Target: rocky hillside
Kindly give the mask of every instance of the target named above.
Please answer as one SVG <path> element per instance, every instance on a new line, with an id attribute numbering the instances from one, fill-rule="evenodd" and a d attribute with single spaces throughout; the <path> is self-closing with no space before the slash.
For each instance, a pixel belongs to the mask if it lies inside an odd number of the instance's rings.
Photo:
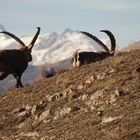
<path id="1" fill-rule="evenodd" d="M 0 96 L 0 138 L 3 140 L 139 140 L 140 138 L 140 51 L 133 51 L 129 52 L 121 53 L 113 57 L 93 64 L 83 66 L 79 68 L 67 70 L 47 79 L 42 79 L 37 81 L 33 84 L 21 89 L 10 89 L 5 93 Z"/>

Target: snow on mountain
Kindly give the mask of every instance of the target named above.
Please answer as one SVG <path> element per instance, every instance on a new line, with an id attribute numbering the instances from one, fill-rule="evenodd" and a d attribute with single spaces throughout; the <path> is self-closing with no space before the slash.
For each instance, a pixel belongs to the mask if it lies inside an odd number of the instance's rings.
<path id="1" fill-rule="evenodd" d="M 46 63 L 53 64 L 51 63 L 56 63 L 60 61 L 63 61 L 67 59 L 71 58 L 72 54 L 78 49 L 80 49 L 80 51 L 98 51 L 103 49 L 96 43 L 96 42 L 82 34 L 76 31 L 72 31 L 71 29 L 66 29 L 63 33 L 59 35 L 56 33 L 55 32 L 47 34 L 40 35 L 33 49 L 32 56 L 33 54 L 33 61 L 30 63 L 33 65 L 42 65 Z M 12 49 L 18 47 L 19 47 L 17 43 L 13 39 L 9 38 L 10 39 L 0 39 L 1 44 L 0 49 Z M 20 38 L 27 44 L 31 42 L 32 36 L 25 36 Z M 109 38 L 107 39 L 103 39 L 103 43 L 104 42 L 107 44 L 109 44 Z"/>
<path id="2" fill-rule="evenodd" d="M 43 64 L 48 65 L 46 64 L 53 66 L 57 64 L 58 66 L 58 64 L 63 67 L 65 66 L 63 65 L 70 65 L 70 59 L 75 51 L 78 49 L 81 49 L 78 51 L 101 51 L 102 49 L 97 43 L 88 37 L 84 35 L 77 31 L 74 31 L 70 29 L 66 29 L 63 33 L 59 34 L 56 33 L 56 32 L 44 34 L 40 34 L 38 40 L 37 40 L 32 52 L 33 60 L 30 64 L 34 66 L 34 68 L 30 68 L 29 66 L 28 68 L 24 74 L 22 80 L 24 83 L 28 83 L 32 81 L 36 78 L 39 73 L 38 69 L 35 68 L 36 67 L 42 66 Z M 2 36 L 0 36 L 0 49 L 11 49 L 20 47 L 15 40 L 9 37 L 10 38 L 6 38 Z M 34 34 L 30 36 L 21 36 L 20 38 L 25 44 L 29 44 L 32 39 Z M 3 84 L 7 86 L 7 80 L 9 84 L 9 79 L 8 79 L 6 80 L 4 80 L 0 81 L 1 86 L 0 88 L 4 87 L 3 86 Z M 102 41 L 106 44 L 110 44 L 109 38 L 105 39 L 102 39 Z M 12 79 L 14 78 L 11 78 L 12 84 L 9 85 L 11 85 L 15 84 L 15 80 Z M 0 26 L 0 30 L 1 28 L 3 30 L 2 26 Z"/>

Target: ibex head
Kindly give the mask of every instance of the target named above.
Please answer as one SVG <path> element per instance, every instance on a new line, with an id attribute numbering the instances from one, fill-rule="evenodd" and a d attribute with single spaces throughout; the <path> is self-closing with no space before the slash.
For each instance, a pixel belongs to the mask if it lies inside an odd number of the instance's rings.
<path id="1" fill-rule="evenodd" d="M 6 31 L 4 31 L 0 32 L 1 33 L 3 33 L 10 36 L 11 37 L 16 40 L 21 47 L 18 49 L 24 51 L 28 62 L 32 61 L 32 56 L 31 55 L 32 49 L 37 39 L 40 32 L 40 27 L 37 27 L 38 30 L 37 31 L 30 44 L 27 46 L 16 36 L 13 34 Z"/>

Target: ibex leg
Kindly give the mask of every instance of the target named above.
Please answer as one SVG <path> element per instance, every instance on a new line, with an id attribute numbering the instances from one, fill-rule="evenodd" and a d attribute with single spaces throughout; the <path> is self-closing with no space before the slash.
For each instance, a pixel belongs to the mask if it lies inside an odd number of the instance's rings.
<path id="1" fill-rule="evenodd" d="M 24 86 L 23 85 L 21 81 L 21 76 L 23 75 L 19 74 L 13 74 L 13 75 L 15 78 L 17 82 L 15 86 L 16 88 L 20 88 Z"/>

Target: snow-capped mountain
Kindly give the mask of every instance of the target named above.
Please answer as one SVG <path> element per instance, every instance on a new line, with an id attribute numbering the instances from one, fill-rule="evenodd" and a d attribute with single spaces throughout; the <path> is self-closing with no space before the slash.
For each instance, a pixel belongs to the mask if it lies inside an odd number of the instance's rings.
<path id="1" fill-rule="evenodd" d="M 66 29 L 63 33 L 59 35 L 56 33 L 55 32 L 46 34 L 40 34 L 40 35 L 33 49 L 32 56 L 33 54 L 33 61 L 30 63 L 33 65 L 41 65 L 47 63 L 57 63 L 58 61 L 62 61 L 71 58 L 72 54 L 78 49 L 79 49 L 82 51 L 98 51 L 103 49 L 96 43 L 96 42 L 82 34 L 80 32 L 74 31 L 70 29 Z M 0 44 L 0 49 L 11 49 L 19 47 L 15 40 L 11 38 L 6 39 L 0 38 L 1 46 Z M 32 36 L 25 36 L 20 38 L 27 44 L 32 40 Z M 105 44 L 109 44 L 109 38 L 107 39 L 103 39 L 103 42 L 105 42 Z"/>
<path id="2" fill-rule="evenodd" d="M 96 42 L 84 35 L 77 31 L 74 31 L 70 29 L 66 29 L 63 33 L 59 34 L 56 33 L 56 32 L 44 34 L 40 34 L 38 40 L 37 40 L 32 52 L 33 60 L 33 61 L 29 64 L 35 67 L 32 67 L 27 67 L 29 68 L 25 71 L 22 79 L 23 83 L 28 83 L 34 80 L 37 76 L 39 71 L 35 68 L 43 65 L 58 64 L 58 62 L 61 66 L 66 65 L 70 65 L 70 61 L 69 61 L 72 56 L 72 55 L 77 49 L 81 49 L 78 51 L 101 51 L 102 49 Z M 7 35 L 4 35 L 0 36 L 0 49 L 11 49 L 20 47 L 15 40 L 9 37 L 7 38 L 4 37 Z M 15 84 L 15 80 L 12 79 L 10 85 L 9 82 L 9 78 L 6 79 L 1 81 L 0 82 L 0 90 L 3 90 L 3 86 L 5 86 L 5 85 L 9 87 L 14 84 Z M 20 37 L 19 37 L 25 44 L 29 44 L 32 39 L 34 35 L 34 34 L 30 36 L 25 35 Z M 106 44 L 110 44 L 109 39 L 109 38 L 105 39 L 102 39 L 102 41 Z M 3 30 L 5 30 L 3 26 L 1 25 L 0 24 L 0 29 Z M 8 82 L 9 85 L 7 85 Z"/>

